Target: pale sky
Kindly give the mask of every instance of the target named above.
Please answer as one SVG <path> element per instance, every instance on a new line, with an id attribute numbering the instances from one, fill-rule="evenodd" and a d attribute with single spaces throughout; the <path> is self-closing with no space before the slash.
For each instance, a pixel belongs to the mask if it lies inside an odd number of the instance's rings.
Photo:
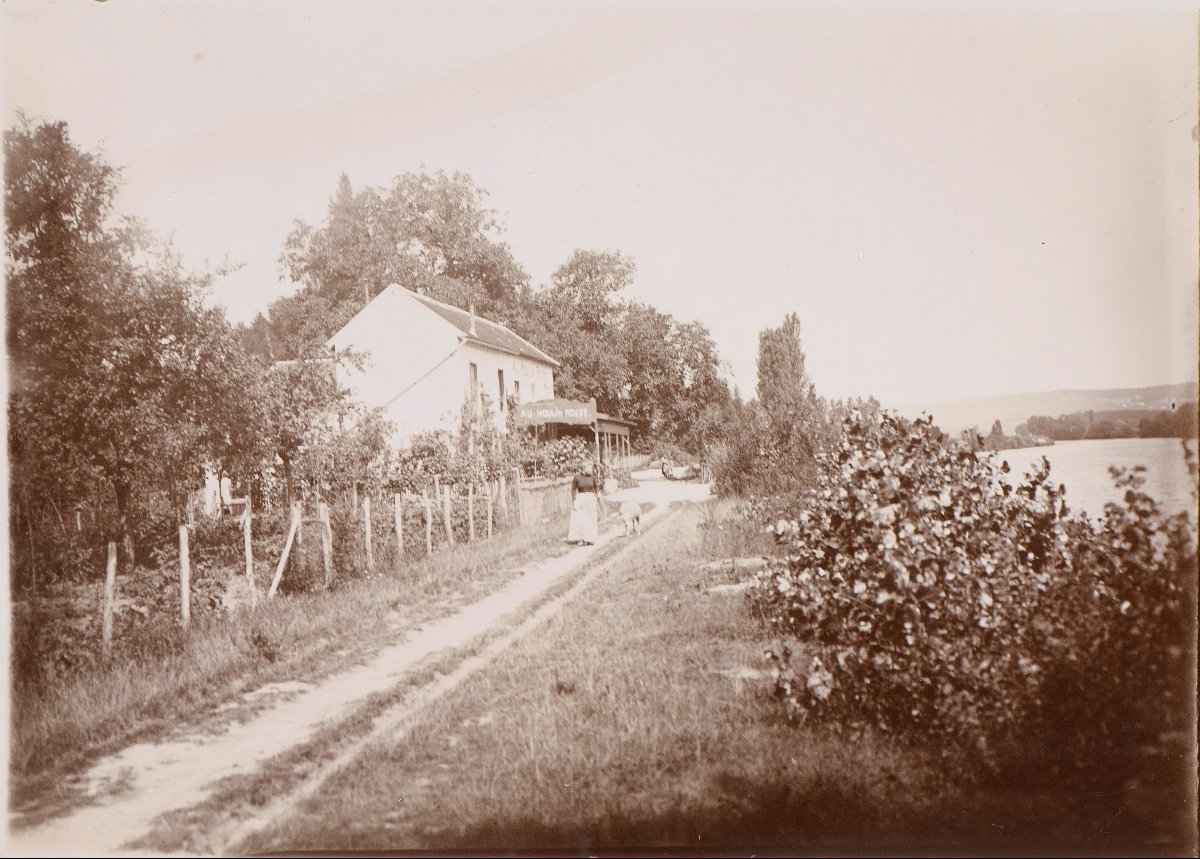
<path id="1" fill-rule="evenodd" d="M 171 237 L 190 264 L 245 263 L 212 292 L 234 320 L 248 320 L 295 286 L 280 279 L 278 258 L 294 218 L 319 224 L 342 171 L 360 188 L 421 167 L 464 171 L 489 192 L 515 256 L 539 285 L 577 248 L 621 250 L 639 263 L 635 296 L 709 327 L 744 396 L 753 393 L 758 332 L 794 310 L 801 318 L 809 370 L 820 393 L 835 397 L 875 394 L 886 404 L 1053 389 L 1140 386 L 1193 379 L 1197 362 L 1197 17 L 1186 4 L 1153 4 L 639 3 L 92 2 L 7 2 L 2 5 L 4 127 L 18 110 L 46 120 L 66 120 L 77 143 L 125 169 L 119 209 Z"/>

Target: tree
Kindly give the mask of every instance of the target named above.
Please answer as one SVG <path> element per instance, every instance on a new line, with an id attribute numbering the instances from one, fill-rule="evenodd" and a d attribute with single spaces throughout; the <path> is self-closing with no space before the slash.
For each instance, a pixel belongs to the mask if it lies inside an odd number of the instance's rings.
<path id="1" fill-rule="evenodd" d="M 31 125 L 25 118 L 5 134 L 6 236 L 10 250 L 6 265 L 13 386 L 9 406 L 9 436 L 14 484 L 26 500 L 26 516 L 34 497 L 59 509 L 82 493 L 108 495 L 116 509 L 115 529 L 133 560 L 132 513 L 156 490 L 178 499 L 180 488 L 200 479 L 205 464 L 242 463 L 254 457 L 253 408 L 255 365 L 245 358 L 221 312 L 203 308 L 202 297 L 210 277 L 185 273 L 178 258 L 132 221 L 109 225 L 117 173 L 97 156 L 82 152 L 71 142 L 65 123 Z"/>
<path id="2" fill-rule="evenodd" d="M 354 190 L 347 176 L 341 175 L 324 224 L 320 228 L 298 221 L 288 238 L 280 261 L 286 273 L 303 287 L 297 294 L 273 303 L 270 312 L 272 336 L 279 357 L 296 357 L 297 343 L 330 336 L 361 307 L 392 282 L 423 291 L 437 299 L 463 307 L 476 303 L 481 312 L 490 312 L 518 298 L 529 279 L 500 238 L 502 230 L 494 212 L 483 205 L 484 194 L 466 174 L 437 172 L 397 175 L 390 187 Z"/>
<path id="3" fill-rule="evenodd" d="M 794 476 L 809 474 L 822 441 L 829 434 L 822 408 L 806 370 L 800 334 L 800 323 L 796 313 L 788 313 L 781 326 L 764 330 L 759 337 L 757 396 L 765 423 L 768 443 L 778 464 Z"/>
<path id="4" fill-rule="evenodd" d="M 636 264 L 632 259 L 614 251 L 589 251 L 576 249 L 568 260 L 553 273 L 551 293 L 555 302 L 562 302 L 569 306 L 582 329 L 592 333 L 602 332 L 614 312 L 619 310 L 621 293 L 632 284 L 636 271 Z"/>
<path id="5" fill-rule="evenodd" d="M 556 395 L 572 399 L 587 400 L 595 397 L 599 410 L 609 413 L 622 413 L 631 380 L 631 370 L 626 351 L 619 339 L 625 308 L 620 294 L 630 283 L 636 267 L 632 260 L 616 252 L 598 252 L 575 250 L 569 260 L 553 272 L 550 285 L 528 295 L 519 307 L 510 307 L 508 317 L 514 330 L 554 356 L 561 364 L 555 380 Z"/>
<path id="6" fill-rule="evenodd" d="M 730 396 L 717 353 L 707 328 L 698 322 L 683 323 L 645 304 L 633 303 L 626 308 L 620 328 L 623 338 L 627 364 L 637 372 L 631 372 L 625 405 L 625 416 L 637 422 L 640 432 L 657 439 L 670 439 L 690 450 L 701 451 L 715 440 L 713 431 L 720 423 L 719 415 Z"/>

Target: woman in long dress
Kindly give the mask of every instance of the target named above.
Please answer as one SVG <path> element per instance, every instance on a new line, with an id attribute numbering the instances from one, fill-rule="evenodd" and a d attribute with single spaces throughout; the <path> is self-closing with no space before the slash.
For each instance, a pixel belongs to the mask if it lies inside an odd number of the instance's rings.
<path id="1" fill-rule="evenodd" d="M 582 471 L 574 476 L 572 483 L 572 508 L 569 523 L 568 542 L 592 545 L 598 540 L 598 522 L 599 508 L 597 494 L 598 488 L 593 472 L 593 465 L 589 462 L 584 465 Z"/>

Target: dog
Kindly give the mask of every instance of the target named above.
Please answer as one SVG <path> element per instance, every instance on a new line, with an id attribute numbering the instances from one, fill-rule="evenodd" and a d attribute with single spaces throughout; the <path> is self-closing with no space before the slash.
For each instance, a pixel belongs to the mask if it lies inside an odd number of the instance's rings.
<path id="1" fill-rule="evenodd" d="M 640 526 L 642 509 L 639 503 L 632 501 L 624 501 L 619 508 L 619 513 L 623 522 L 626 538 L 632 534 L 640 537 Z"/>

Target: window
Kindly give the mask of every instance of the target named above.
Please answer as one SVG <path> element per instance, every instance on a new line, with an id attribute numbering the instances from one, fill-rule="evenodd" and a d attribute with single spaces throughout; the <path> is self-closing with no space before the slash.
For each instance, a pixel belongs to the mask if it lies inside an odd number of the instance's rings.
<path id="1" fill-rule="evenodd" d="M 498 399 L 499 409 L 502 413 L 506 407 L 506 396 L 504 372 L 503 369 L 498 369 L 497 372 L 499 395 Z"/>
<path id="2" fill-rule="evenodd" d="M 478 396 L 478 366 L 473 362 L 469 364 L 469 397 L 476 400 Z"/>
<path id="3" fill-rule="evenodd" d="M 520 384 L 519 380 L 514 380 L 514 398 L 515 402 L 519 403 L 521 402 L 520 395 Z"/>

